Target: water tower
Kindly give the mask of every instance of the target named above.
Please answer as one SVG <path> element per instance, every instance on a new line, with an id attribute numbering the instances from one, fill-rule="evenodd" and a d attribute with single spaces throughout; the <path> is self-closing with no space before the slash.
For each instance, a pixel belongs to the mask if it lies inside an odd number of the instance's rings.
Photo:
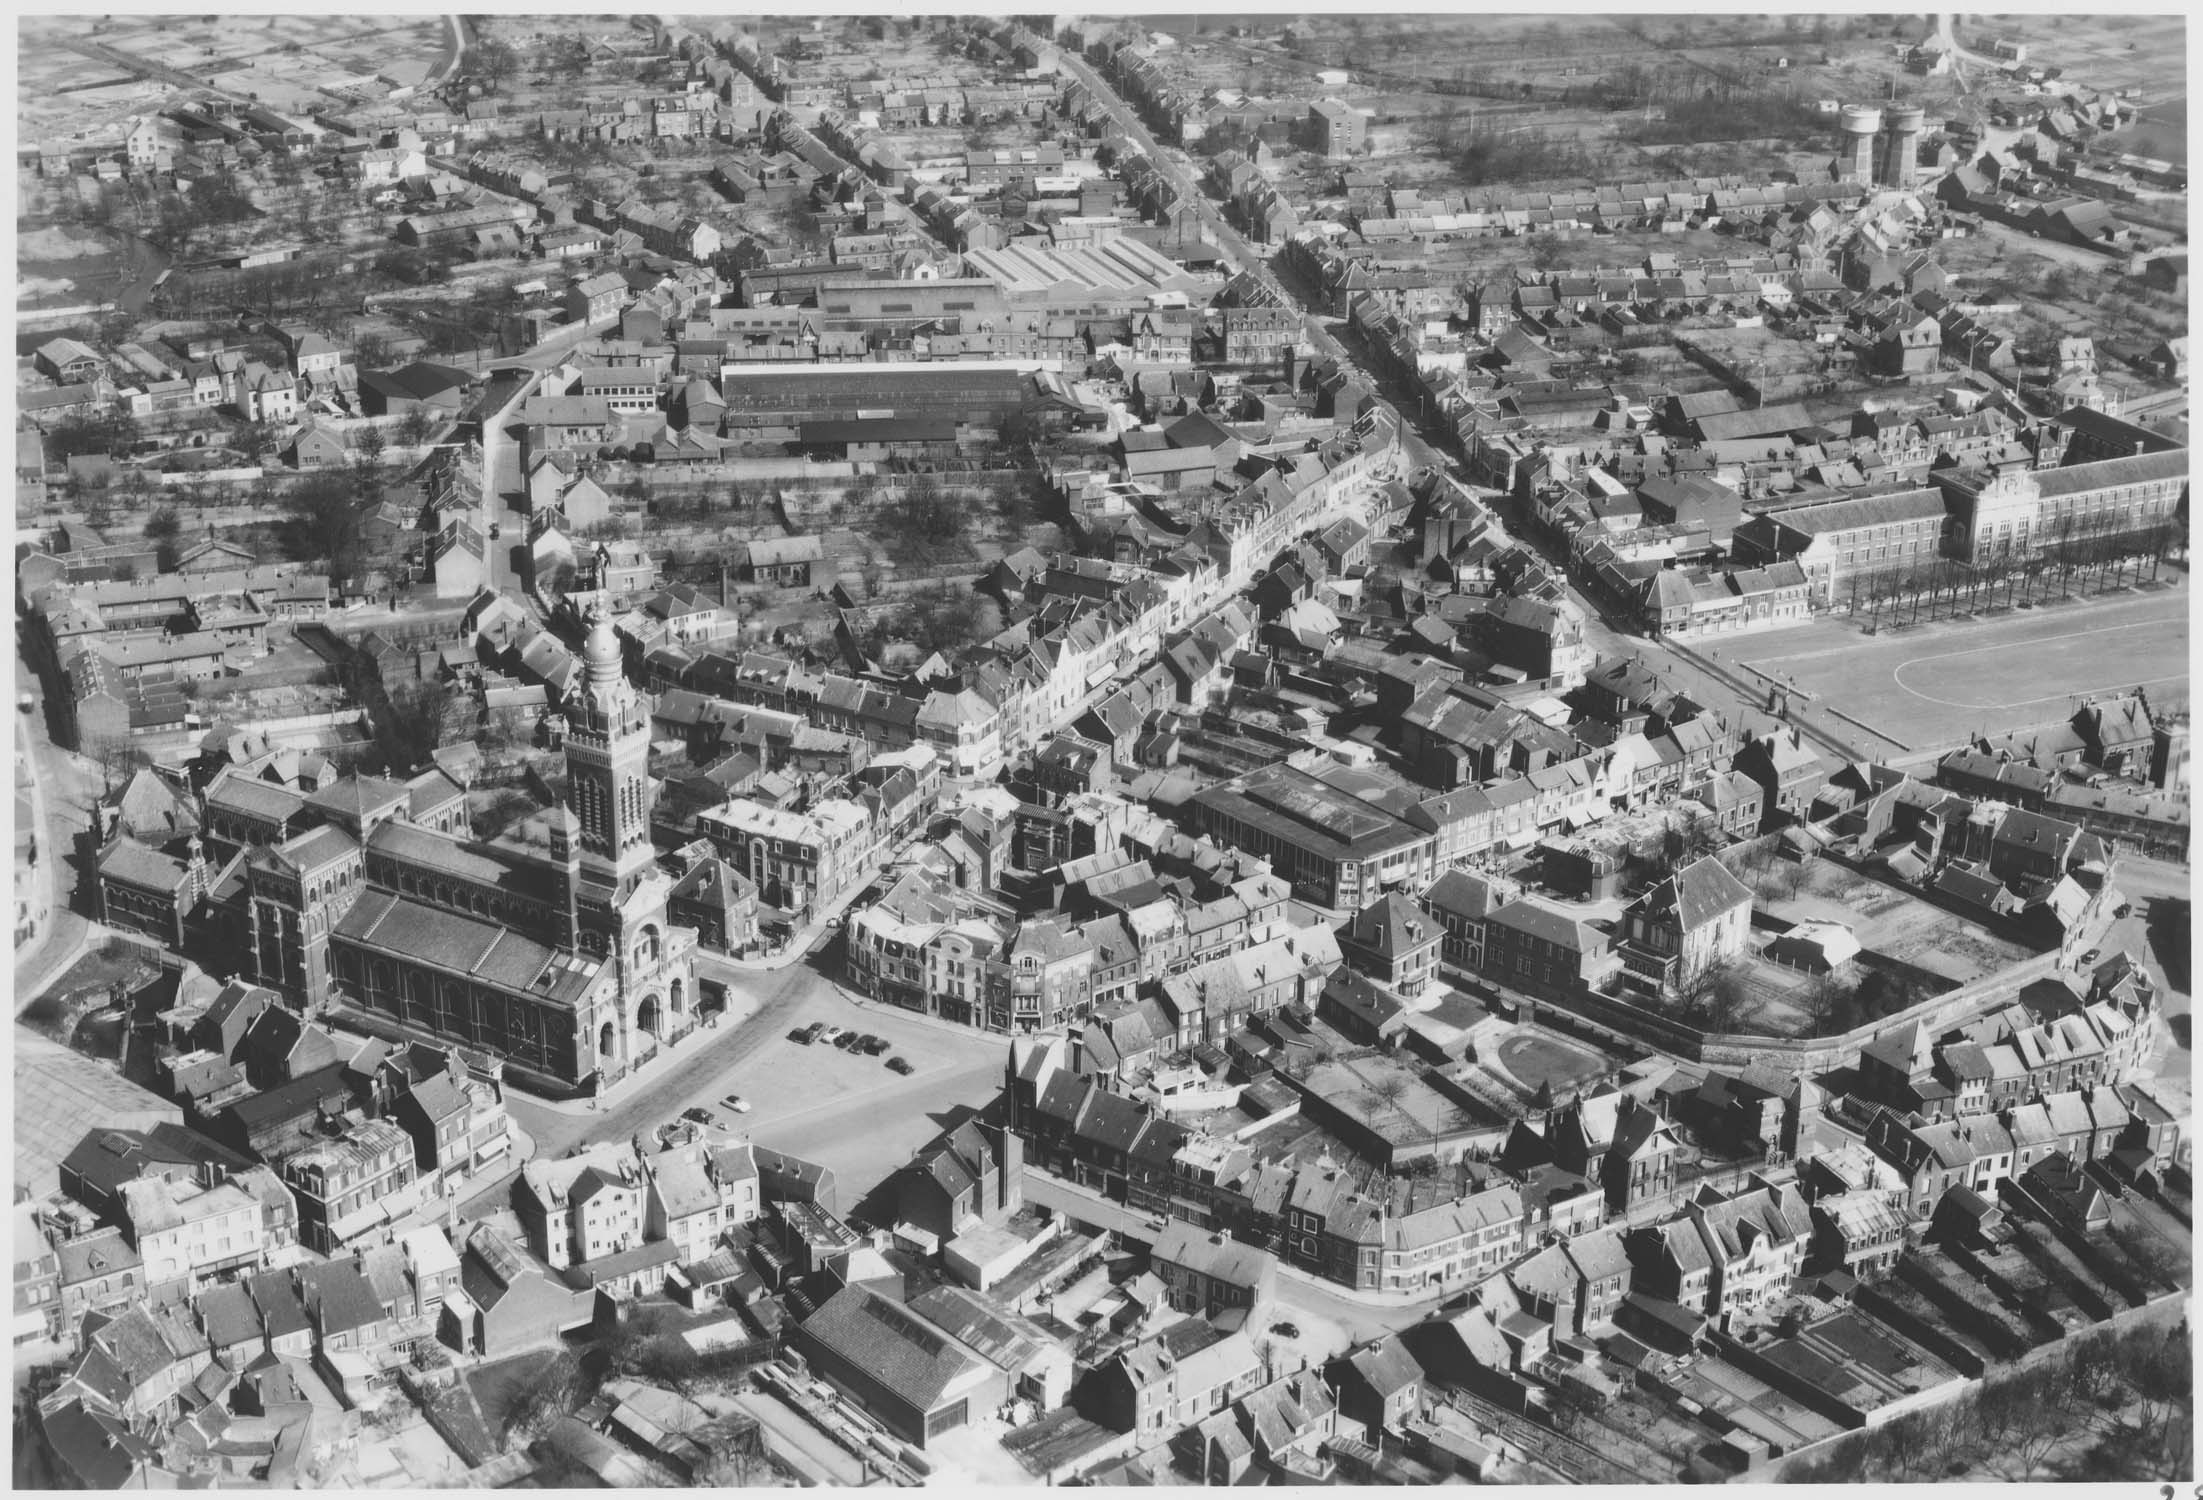
<path id="1" fill-rule="evenodd" d="M 1840 135 L 1836 168 L 1836 180 L 1870 183 L 1874 178 L 1875 142 L 1883 121 L 1881 111 L 1874 106 L 1845 106 L 1840 115 Z"/>
<path id="2" fill-rule="evenodd" d="M 1881 185 L 1892 189 L 1909 190 L 1916 185 L 1919 147 L 1925 112 L 1919 105 L 1892 105 L 1886 112 L 1885 141 L 1880 178 Z"/>

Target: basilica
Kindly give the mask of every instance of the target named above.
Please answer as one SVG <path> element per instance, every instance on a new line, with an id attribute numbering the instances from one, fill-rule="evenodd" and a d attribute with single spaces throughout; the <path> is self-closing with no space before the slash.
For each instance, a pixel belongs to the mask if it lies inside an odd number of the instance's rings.
<path id="1" fill-rule="evenodd" d="M 561 1093 L 603 1086 L 697 1025 L 696 932 L 668 920 L 673 880 L 660 870 L 651 838 L 650 703 L 626 679 L 616 633 L 601 613 L 591 615 L 578 675 L 566 701 L 569 799 L 488 842 L 467 838 L 463 791 L 440 766 L 403 781 L 354 774 L 311 789 L 228 767 L 205 789 L 197 829 L 179 853 L 164 853 L 111 826 L 103 829 L 99 866 L 104 915 L 115 924 L 148 928 L 178 946 L 195 947 L 355 1028 L 389 1037 L 449 1040 L 499 1053 L 514 1081 Z"/>

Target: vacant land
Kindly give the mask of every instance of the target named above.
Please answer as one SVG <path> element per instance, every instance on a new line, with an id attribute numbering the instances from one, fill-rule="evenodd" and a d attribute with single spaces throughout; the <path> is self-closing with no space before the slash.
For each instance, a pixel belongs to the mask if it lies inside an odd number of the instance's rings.
<path id="1" fill-rule="evenodd" d="M 1794 894 L 1764 889 L 1760 908 L 1788 921 L 1827 921 L 1847 926 L 1866 950 L 1942 978 L 1955 986 L 1979 979 L 2032 956 L 2027 949 L 1904 891 L 1825 859 L 1805 866 L 1779 866 L 1784 876 L 1801 881 Z"/>
<path id="2" fill-rule="evenodd" d="M 1753 668 L 1818 695 L 1908 748 L 1922 750 L 1961 743 L 1971 737 L 2062 719 L 2086 693 L 2138 686 L 2162 687 L 2186 681 L 2188 644 L 2186 591 L 2167 590 L 2134 598 L 2046 607 L 1865 638 L 1848 622 L 1826 618 L 1769 640 L 1767 652 L 1744 657 Z"/>
<path id="3" fill-rule="evenodd" d="M 2138 155 L 2185 165 L 2188 159 L 2186 98 L 2182 96 L 2140 111 L 2136 124 L 2125 134 L 2115 139 L 2120 148 Z"/>
<path id="4" fill-rule="evenodd" d="M 237 100 L 250 99 L 284 112 L 343 105 L 379 90 L 374 81 L 379 73 L 415 74 L 442 54 L 450 31 L 442 17 L 420 15 L 367 18 L 348 12 L 340 16 L 136 15 L 26 25 L 18 55 L 18 128 L 25 141 L 116 140 L 127 115 L 159 108 L 186 75 Z M 159 80 L 132 69 L 133 62 L 168 74 Z"/>
<path id="5" fill-rule="evenodd" d="M 2168 82 L 2181 76 L 2170 61 L 2186 56 L 2187 22 L 2182 14 L 2139 15 L 2069 9 L 2023 15 L 2004 14 L 1966 19 L 1958 24 L 1957 39 L 1964 48 L 1986 54 L 1996 39 L 2003 38 L 2026 44 L 2028 64 L 2062 68 L 2068 77 L 2085 79 L 2091 87 L 2120 92 L 2153 102 L 2162 98 Z M 2003 81 L 1992 75 L 1985 83 L 1990 88 Z"/>

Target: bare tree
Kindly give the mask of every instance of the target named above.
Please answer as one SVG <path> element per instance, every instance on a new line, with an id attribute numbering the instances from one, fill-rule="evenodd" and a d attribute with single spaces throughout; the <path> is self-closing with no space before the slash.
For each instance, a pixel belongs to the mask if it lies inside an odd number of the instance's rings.
<path id="1" fill-rule="evenodd" d="M 1407 1090 L 1406 1081 L 1397 1074 L 1389 1073 L 1370 1085 L 1369 1093 L 1382 1109 L 1399 1113 L 1399 1105 Z"/>
<path id="2" fill-rule="evenodd" d="M 560 1418 L 572 1412 L 585 1397 L 586 1383 L 577 1357 L 569 1351 L 561 1350 L 530 1382 L 521 1397 L 508 1412 L 501 1436 L 509 1446 L 531 1444 L 543 1436 Z"/>
<path id="3" fill-rule="evenodd" d="M 1904 1477 L 1913 1477 L 1925 1471 L 1936 1440 L 1929 1413 L 1915 1412 L 1906 1414 L 1887 1424 L 1882 1430 L 1884 1449 L 1893 1467 Z"/>

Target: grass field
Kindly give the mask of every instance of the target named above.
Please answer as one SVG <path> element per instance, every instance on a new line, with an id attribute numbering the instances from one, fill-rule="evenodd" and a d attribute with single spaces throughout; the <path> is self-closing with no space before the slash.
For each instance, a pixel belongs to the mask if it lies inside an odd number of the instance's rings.
<path id="1" fill-rule="evenodd" d="M 1758 672 L 1792 683 L 1911 749 L 1922 750 L 1963 742 L 1975 733 L 1991 733 L 2064 719 L 2084 693 L 2142 686 L 2185 700 L 2187 671 L 2187 594 L 2183 588 L 2110 601 L 2057 605 L 1867 637 L 1847 622 L 1831 619 L 1770 639 L 1763 653 L 1740 648 L 1739 656 Z"/>
<path id="2" fill-rule="evenodd" d="M 1518 1030 L 1496 1049 L 1496 1062 L 1510 1075 L 1531 1091 L 1550 1081 L 1556 1094 L 1601 1072 L 1606 1064 L 1600 1056 L 1536 1031 Z"/>

